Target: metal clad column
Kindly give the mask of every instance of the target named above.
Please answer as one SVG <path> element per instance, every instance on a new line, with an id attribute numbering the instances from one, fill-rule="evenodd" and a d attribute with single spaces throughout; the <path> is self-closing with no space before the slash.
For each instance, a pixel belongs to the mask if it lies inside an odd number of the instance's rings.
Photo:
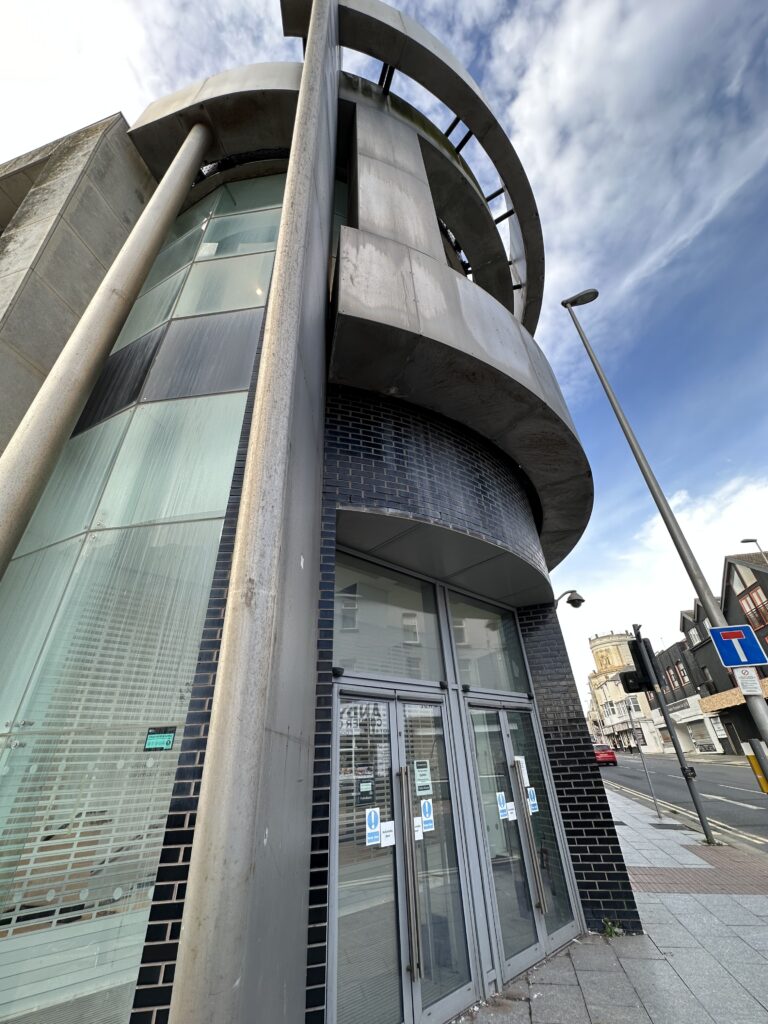
<path id="1" fill-rule="evenodd" d="M 57 461 L 139 292 L 155 257 L 186 196 L 211 138 L 210 131 L 205 125 L 195 124 L 192 128 L 86 309 L 30 406 L 0 459 L 0 577 L 4 573 Z"/>
<path id="2" fill-rule="evenodd" d="M 264 337 L 197 819 L 170 1011 L 172 1024 L 229 1024 L 252 1019 L 297 1021 L 303 1018 L 310 843 L 317 601 L 319 569 L 328 259 L 331 233 L 338 96 L 337 0 L 315 0 L 310 22 L 272 281 L 265 319 Z"/>

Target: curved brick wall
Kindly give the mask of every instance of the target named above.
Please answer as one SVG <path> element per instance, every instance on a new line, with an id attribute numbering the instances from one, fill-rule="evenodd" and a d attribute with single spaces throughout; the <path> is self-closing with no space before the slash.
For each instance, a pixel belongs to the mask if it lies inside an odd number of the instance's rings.
<path id="1" fill-rule="evenodd" d="M 335 490 L 337 506 L 387 510 L 488 541 L 518 555 L 546 576 L 547 570 L 539 542 L 537 526 L 522 476 L 511 461 L 483 438 L 455 422 L 398 400 L 385 398 L 374 393 L 343 387 L 329 387 L 326 410 L 326 491 Z"/>

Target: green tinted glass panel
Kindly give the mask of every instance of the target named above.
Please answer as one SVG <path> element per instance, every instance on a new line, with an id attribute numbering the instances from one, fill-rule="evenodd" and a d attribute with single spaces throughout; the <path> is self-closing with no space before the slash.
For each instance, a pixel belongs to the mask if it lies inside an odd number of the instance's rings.
<path id="1" fill-rule="evenodd" d="M 201 228 L 217 207 L 221 190 L 216 190 L 180 214 L 166 237 L 163 248 L 171 246 L 175 241 L 192 230 Z"/>
<path id="2" fill-rule="evenodd" d="M 97 532 L 88 536 L 21 707 L 25 721 L 23 744 L 5 753 L 0 790 L 0 904 L 3 909 L 3 939 L 0 943 L 0 1018 L 5 1020 L 88 1021 L 111 1024 L 127 1021 L 139 967 L 180 748 L 144 751 L 150 727 L 184 729 L 223 520 L 200 522 Z M 101 989 L 110 994 L 107 1003 L 95 1003 Z"/>
<path id="3" fill-rule="evenodd" d="M 63 592 L 82 544 L 81 537 L 12 560 L 0 582 L 0 733 L 5 731 L 5 723 L 14 721 L 32 669 L 41 650 Z"/>
<path id="4" fill-rule="evenodd" d="M 71 438 L 65 446 L 17 550 L 18 555 L 84 531 L 90 523 L 111 464 L 130 419 L 130 412 L 123 412 Z"/>
<path id="5" fill-rule="evenodd" d="M 163 281 L 147 292 L 137 298 L 112 350 L 117 351 L 143 335 L 169 318 L 180 289 L 187 274 L 187 268 L 184 268 Z"/>
<path id="6" fill-rule="evenodd" d="M 268 251 L 275 248 L 282 209 L 277 207 L 270 209 L 211 219 L 208 225 L 197 255 L 198 260 Z"/>
<path id="7" fill-rule="evenodd" d="M 192 266 L 175 311 L 175 316 L 180 318 L 193 315 L 265 306 L 274 257 L 273 252 L 228 259 L 203 261 Z"/>
<path id="8" fill-rule="evenodd" d="M 94 519 L 95 527 L 108 527 L 181 518 L 223 515 L 226 509 L 247 394 L 239 393 L 145 404 L 138 406 L 127 432 Z"/>
<path id="9" fill-rule="evenodd" d="M 155 260 L 142 288 L 141 294 L 148 292 L 157 284 L 191 262 L 196 252 L 202 236 L 202 230 L 197 227 L 162 250 Z"/>
<path id="10" fill-rule="evenodd" d="M 219 203 L 216 210 L 217 214 L 241 212 L 274 206 L 282 204 L 285 185 L 285 174 L 281 174 L 229 183 L 219 190 L 220 196 Z"/>

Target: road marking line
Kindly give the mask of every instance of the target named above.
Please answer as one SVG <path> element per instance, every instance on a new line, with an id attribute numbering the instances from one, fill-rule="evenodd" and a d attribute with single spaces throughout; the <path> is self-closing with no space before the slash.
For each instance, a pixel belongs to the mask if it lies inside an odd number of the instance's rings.
<path id="1" fill-rule="evenodd" d="M 734 799 L 721 796 L 702 793 L 702 797 L 713 800 L 719 800 L 733 805 L 751 809 L 764 810 L 763 806 L 749 804 L 744 802 L 734 800 Z"/>
<path id="2" fill-rule="evenodd" d="M 746 792 L 755 795 L 760 795 L 759 791 L 750 788 L 730 786 L 726 784 L 721 784 L 712 782 L 708 782 L 708 784 L 714 784 L 719 786 L 719 788 L 725 788 L 742 792 Z"/>
<path id="3" fill-rule="evenodd" d="M 728 824 L 709 817 L 708 820 L 720 830 L 734 835 L 747 841 L 761 845 L 768 845 L 768 839 L 738 829 Z M 657 798 L 658 805 L 691 819 L 697 824 L 697 828 L 701 828 L 697 815 L 679 806 Z M 626 793 L 652 804 L 650 796 L 638 791 L 611 781 L 605 780 L 604 784 L 609 787 L 621 792 Z"/>

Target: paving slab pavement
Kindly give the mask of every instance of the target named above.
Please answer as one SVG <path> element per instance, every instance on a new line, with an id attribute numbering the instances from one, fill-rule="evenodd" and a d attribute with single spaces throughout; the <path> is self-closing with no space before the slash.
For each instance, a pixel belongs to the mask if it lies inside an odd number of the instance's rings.
<path id="1" fill-rule="evenodd" d="M 646 935 L 607 937 L 588 933 L 511 982 L 503 992 L 459 1016 L 455 1023 L 500 1024 L 768 1024 L 768 855 L 727 846 L 714 849 L 704 846 L 700 833 L 688 828 L 655 829 L 658 820 L 653 811 L 627 797 L 609 791 L 608 795 Z M 679 892 L 670 887 L 673 878 L 682 879 Z M 660 824 L 679 825 L 677 820 L 665 817 Z"/>

